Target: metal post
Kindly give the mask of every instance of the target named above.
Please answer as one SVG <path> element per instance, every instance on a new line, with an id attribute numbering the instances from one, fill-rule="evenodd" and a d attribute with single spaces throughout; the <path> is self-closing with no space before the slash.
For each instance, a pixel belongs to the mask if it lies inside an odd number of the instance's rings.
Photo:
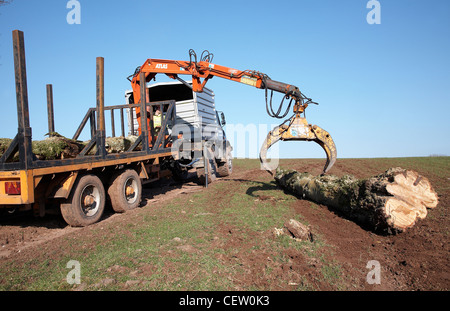
<path id="1" fill-rule="evenodd" d="M 96 95 L 97 117 L 97 153 L 103 157 L 106 157 L 105 140 L 106 136 L 105 129 L 104 100 L 104 57 L 96 57 Z"/>
<path id="2" fill-rule="evenodd" d="M 124 113 L 123 108 L 120 108 L 121 125 L 121 131 L 122 137 L 125 137 L 124 119 Z"/>
<path id="3" fill-rule="evenodd" d="M 205 179 L 205 186 L 207 189 L 208 185 L 208 178 L 209 160 L 207 154 L 207 149 L 206 144 L 204 144 L 203 149 L 204 161 Z"/>
<path id="4" fill-rule="evenodd" d="M 131 134 L 129 134 L 133 136 L 135 135 L 134 122 L 135 118 L 134 117 L 134 110 L 135 112 L 134 108 L 131 108 L 129 109 L 130 113 L 130 120 L 131 120 L 130 124 L 130 128 Z"/>
<path id="5" fill-rule="evenodd" d="M 48 84 L 46 85 L 47 97 L 47 102 L 48 122 L 48 128 L 49 136 L 51 137 L 55 131 L 54 121 L 53 98 L 52 84 Z"/>
<path id="6" fill-rule="evenodd" d="M 16 96 L 18 120 L 18 140 L 20 164 L 22 169 L 27 169 L 31 167 L 33 159 L 32 148 L 32 133 L 29 120 L 27 85 L 26 69 L 25 52 L 23 31 L 15 30 L 12 32 L 13 40 L 14 66 L 15 72 Z"/>
<path id="7" fill-rule="evenodd" d="M 95 110 L 92 110 L 89 117 L 90 125 L 91 139 L 94 139 L 96 135 L 96 127 L 95 114 Z"/>
<path id="8" fill-rule="evenodd" d="M 113 109 L 109 110 L 111 111 L 111 128 L 112 132 L 111 136 L 114 137 L 115 137 L 115 124 L 114 115 L 114 111 Z"/>
<path id="9" fill-rule="evenodd" d="M 146 84 L 145 73 L 141 72 L 139 78 L 140 76 L 140 96 L 141 94 L 140 107 L 141 128 L 142 144 L 143 148 L 147 153 L 149 150 L 148 130 L 147 121 L 146 98 Z"/>

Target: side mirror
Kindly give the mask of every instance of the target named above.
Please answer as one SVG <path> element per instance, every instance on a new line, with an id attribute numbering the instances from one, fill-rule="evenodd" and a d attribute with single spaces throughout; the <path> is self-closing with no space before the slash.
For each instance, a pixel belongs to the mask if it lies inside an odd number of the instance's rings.
<path id="1" fill-rule="evenodd" d="M 223 112 L 220 112 L 221 119 L 221 123 L 223 127 L 226 123 L 225 116 Z"/>

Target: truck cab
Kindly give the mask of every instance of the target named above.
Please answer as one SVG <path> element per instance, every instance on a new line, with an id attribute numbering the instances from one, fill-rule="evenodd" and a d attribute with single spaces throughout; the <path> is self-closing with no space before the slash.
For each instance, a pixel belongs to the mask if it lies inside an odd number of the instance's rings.
<path id="1" fill-rule="evenodd" d="M 202 92 L 193 92 L 191 82 L 174 81 L 149 84 L 146 87 L 147 102 L 160 102 L 168 100 L 175 100 L 175 122 L 164 129 L 172 140 L 172 155 L 176 163 L 171 165 L 177 169 L 173 171 L 175 176 L 183 175 L 189 168 L 196 168 L 198 177 L 202 183 L 214 181 L 215 177 L 228 176 L 232 170 L 232 148 L 225 134 L 224 127 L 226 123 L 224 112 L 216 110 L 214 92 L 210 89 L 205 87 Z M 139 123 L 134 109 L 127 110 L 128 121 L 129 135 L 138 135 Z M 129 90 L 125 92 L 126 104 L 134 105 L 133 91 Z"/>

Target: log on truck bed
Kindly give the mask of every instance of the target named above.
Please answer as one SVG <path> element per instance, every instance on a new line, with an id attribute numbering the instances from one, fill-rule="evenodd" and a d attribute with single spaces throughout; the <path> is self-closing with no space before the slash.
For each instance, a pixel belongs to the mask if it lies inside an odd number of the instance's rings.
<path id="1" fill-rule="evenodd" d="M 32 144 L 32 151 L 38 160 L 50 160 L 70 158 L 76 157 L 88 143 L 67 138 L 56 133 L 51 133 L 51 136 L 43 140 L 33 141 Z M 127 137 L 107 137 L 105 141 L 105 145 L 107 153 L 119 153 L 127 151 L 133 144 L 136 140 L 138 136 L 131 136 Z M 0 138 L 0 158 L 11 143 L 13 139 L 5 138 Z M 19 161 L 18 152 L 13 157 L 12 161 Z M 89 154 L 95 154 L 96 148 L 94 147 Z"/>

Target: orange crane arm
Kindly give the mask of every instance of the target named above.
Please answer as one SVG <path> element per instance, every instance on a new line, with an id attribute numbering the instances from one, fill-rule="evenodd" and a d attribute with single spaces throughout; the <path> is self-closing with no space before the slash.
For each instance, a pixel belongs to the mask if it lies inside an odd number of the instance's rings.
<path id="1" fill-rule="evenodd" d="M 155 78 L 158 73 L 163 73 L 173 79 L 179 79 L 178 75 L 192 75 L 192 87 L 194 92 L 202 92 L 208 80 L 215 76 L 233 81 L 238 82 L 259 88 L 283 93 L 286 97 L 295 100 L 294 112 L 302 113 L 309 103 L 313 103 L 310 99 L 305 97 L 296 86 L 272 80 L 267 75 L 257 71 L 244 70 L 244 71 L 211 63 L 209 58 L 200 61 L 192 60 L 192 54 L 196 58 L 195 53 L 191 49 L 190 53 L 191 57 L 190 61 L 159 59 L 147 59 L 143 65 L 135 72 L 131 81 L 135 103 L 140 102 L 140 77 L 139 73 L 145 73 L 146 83 Z M 280 118 L 285 117 L 275 113 L 269 113 L 269 115 Z"/>
<path id="2" fill-rule="evenodd" d="M 268 149 L 275 143 L 280 140 L 290 140 L 313 141 L 319 144 L 325 151 L 328 158 L 323 171 L 324 175 L 335 163 L 337 154 L 335 144 L 328 132 L 315 125 L 308 124 L 305 118 L 301 116 L 309 103 L 317 104 L 302 94 L 296 86 L 272 80 L 267 75 L 257 71 L 244 70 L 243 71 L 232 68 L 219 65 L 212 63 L 213 55 L 206 50 L 207 54 L 204 58 L 202 53 L 201 60 L 197 62 L 197 58 L 194 51 L 190 49 L 189 53 L 190 57 L 189 61 L 158 59 L 147 59 L 143 65 L 137 69 L 130 80 L 133 88 L 134 102 L 139 104 L 141 95 L 140 92 L 140 74 L 143 73 L 145 77 L 145 83 L 155 78 L 158 73 L 163 73 L 173 79 L 184 81 L 177 76 L 180 75 L 192 75 L 192 88 L 194 92 L 202 92 L 208 80 L 215 76 L 256 87 L 257 88 L 266 90 L 266 108 L 268 113 L 271 117 L 284 118 L 287 114 L 291 106 L 292 101 L 296 102 L 293 107 L 294 115 L 275 128 L 268 134 L 260 152 L 260 160 L 263 168 L 264 168 L 273 174 L 273 168 L 269 166 L 266 157 Z M 279 92 L 284 94 L 283 100 L 276 112 L 272 109 L 272 97 L 270 97 L 270 107 L 268 101 L 267 90 Z M 284 99 L 290 99 L 290 103 L 286 110 L 282 113 L 282 108 Z M 135 110 L 139 114 L 139 107 Z"/>

